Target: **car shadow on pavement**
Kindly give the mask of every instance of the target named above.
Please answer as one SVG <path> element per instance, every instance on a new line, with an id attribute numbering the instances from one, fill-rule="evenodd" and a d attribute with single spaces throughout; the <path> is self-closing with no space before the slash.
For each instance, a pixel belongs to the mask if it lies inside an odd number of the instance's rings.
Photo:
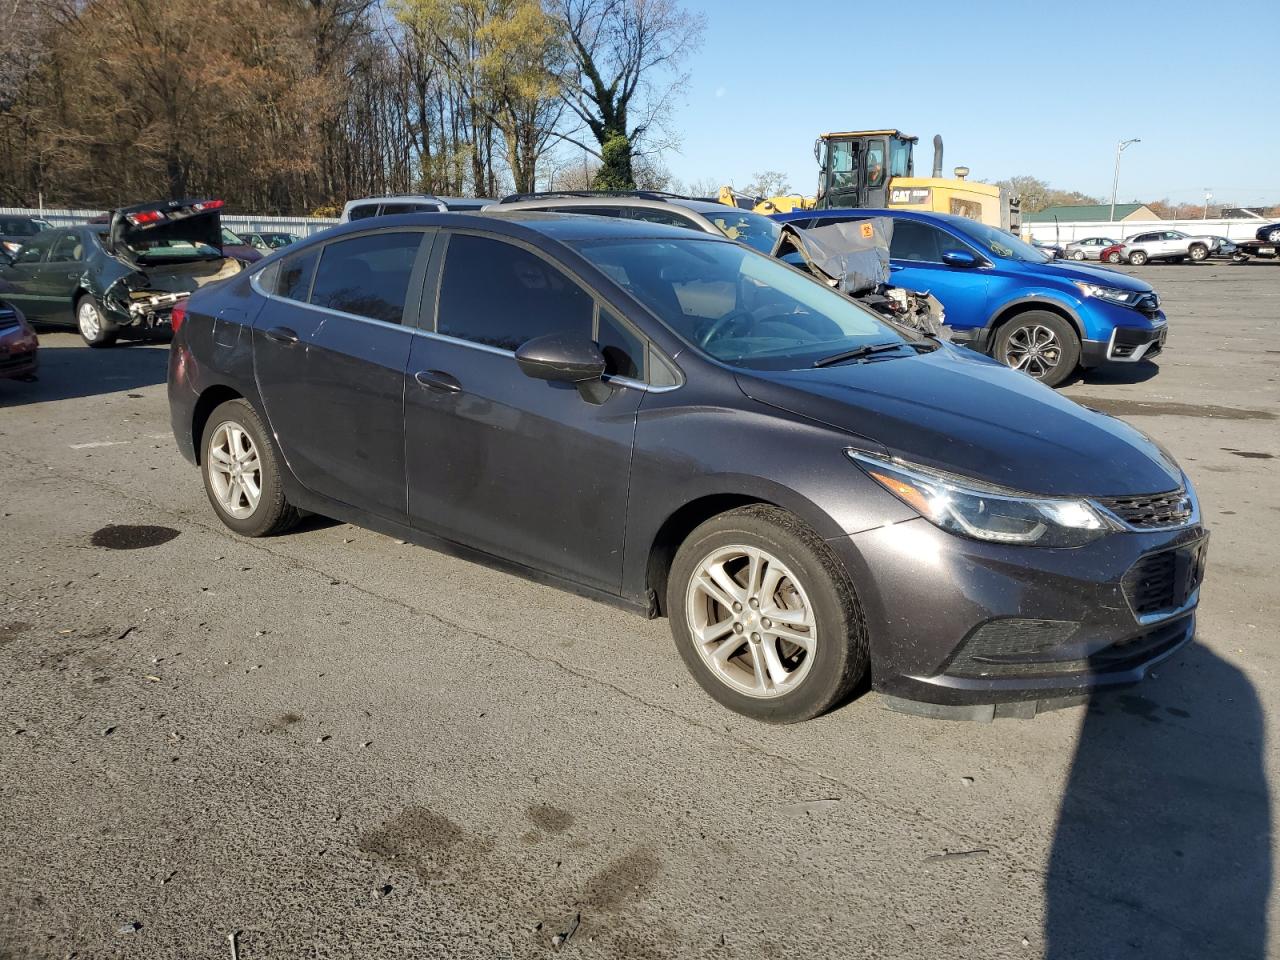
<path id="1" fill-rule="evenodd" d="M 1160 677 L 1133 689 L 1094 696 L 1089 706 L 1062 802 L 1046 880 L 1045 957 L 1054 960 L 1099 960 L 1115 958 L 1224 958 L 1258 960 L 1267 956 L 1267 910 L 1272 877 L 1269 798 L 1264 769 L 1264 717 L 1253 687 L 1241 672 L 1197 643 L 1155 671 Z"/>
<path id="2" fill-rule="evenodd" d="M 1134 384 L 1147 382 L 1159 374 L 1160 370 L 1158 364 L 1148 361 L 1141 361 L 1131 364 L 1111 364 L 1101 367 L 1079 370 L 1066 384 L 1080 383 L 1087 384 Z"/>
<path id="3" fill-rule="evenodd" d="M 163 343 L 123 342 L 111 348 L 96 349 L 85 346 L 46 348 L 42 346 L 39 352 L 38 380 L 34 382 L 0 380 L 0 408 L 107 394 L 160 384 L 166 381 L 169 351 Z"/>

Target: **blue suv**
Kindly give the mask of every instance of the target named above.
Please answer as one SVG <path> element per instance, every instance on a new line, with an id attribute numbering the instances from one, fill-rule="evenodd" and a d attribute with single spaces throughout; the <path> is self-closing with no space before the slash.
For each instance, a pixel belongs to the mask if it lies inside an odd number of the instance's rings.
<path id="1" fill-rule="evenodd" d="M 1113 270 L 1053 260 L 1007 232 L 960 216 L 897 210 L 832 209 L 775 215 L 775 219 L 804 228 L 884 216 L 895 221 L 890 251 L 893 283 L 906 289 L 931 292 L 943 304 L 953 340 L 985 353 L 1054 387 L 1078 369 L 1113 363 L 1133 363 L 1156 356 L 1164 346 L 1168 324 L 1151 285 Z"/>

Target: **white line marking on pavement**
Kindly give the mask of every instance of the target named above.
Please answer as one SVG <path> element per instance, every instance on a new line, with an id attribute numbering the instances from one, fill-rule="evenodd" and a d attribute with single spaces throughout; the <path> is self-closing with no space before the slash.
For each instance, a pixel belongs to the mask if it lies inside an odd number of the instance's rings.
<path id="1" fill-rule="evenodd" d="M 106 447 L 118 445 L 127 445 L 131 441 L 98 441 L 69 445 L 70 449 L 77 450 Z"/>

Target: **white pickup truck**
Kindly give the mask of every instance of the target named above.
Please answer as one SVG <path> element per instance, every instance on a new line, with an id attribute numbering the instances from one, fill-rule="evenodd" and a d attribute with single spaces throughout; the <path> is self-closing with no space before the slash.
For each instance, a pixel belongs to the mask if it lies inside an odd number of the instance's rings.
<path id="1" fill-rule="evenodd" d="M 1191 236 L 1176 230 L 1162 230 L 1142 233 L 1126 239 L 1123 243 L 1122 258 L 1130 264 L 1139 265 L 1158 260 L 1179 263 L 1188 259 L 1197 262 L 1207 259 L 1221 244 L 1220 238 L 1209 236 Z"/>

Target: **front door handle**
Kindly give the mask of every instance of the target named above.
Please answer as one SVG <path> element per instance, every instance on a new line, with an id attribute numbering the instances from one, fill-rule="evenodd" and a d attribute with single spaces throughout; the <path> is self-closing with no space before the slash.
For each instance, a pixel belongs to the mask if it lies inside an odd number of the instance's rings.
<path id="1" fill-rule="evenodd" d="M 426 370 L 417 372 L 414 376 L 417 383 L 426 388 L 441 392 L 455 394 L 461 392 L 461 385 L 458 380 L 451 375 L 439 370 Z"/>
<path id="2" fill-rule="evenodd" d="M 300 340 L 299 335 L 292 329 L 285 327 L 274 327 L 266 330 L 265 335 L 268 339 L 281 344 L 290 345 L 297 344 Z"/>

